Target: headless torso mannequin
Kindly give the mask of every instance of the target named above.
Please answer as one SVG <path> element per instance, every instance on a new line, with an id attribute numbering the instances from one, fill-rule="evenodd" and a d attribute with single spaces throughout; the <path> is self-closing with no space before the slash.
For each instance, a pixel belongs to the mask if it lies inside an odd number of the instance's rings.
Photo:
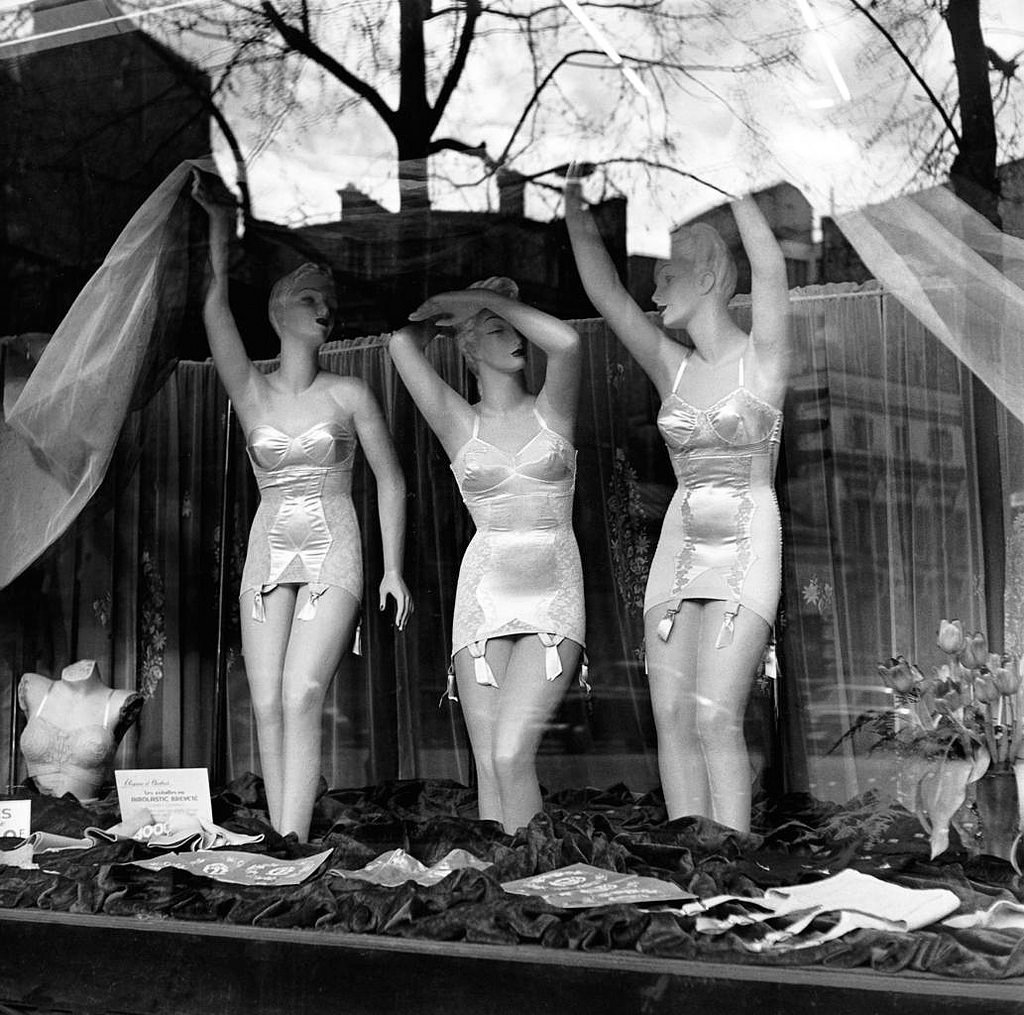
<path id="1" fill-rule="evenodd" d="M 83 660 L 64 668 L 60 679 L 53 680 L 36 673 L 24 673 L 19 686 L 19 704 L 27 719 L 20 744 L 28 774 L 43 793 L 59 797 L 69 792 L 81 801 L 95 798 L 109 774 L 118 745 L 126 732 L 137 719 L 144 699 L 136 692 L 112 689 L 102 682 L 95 660 Z"/>

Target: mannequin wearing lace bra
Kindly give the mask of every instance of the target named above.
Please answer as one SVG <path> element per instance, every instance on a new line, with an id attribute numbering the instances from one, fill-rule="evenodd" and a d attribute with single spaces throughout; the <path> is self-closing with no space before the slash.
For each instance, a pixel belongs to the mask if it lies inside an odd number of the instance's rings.
<path id="1" fill-rule="evenodd" d="M 390 337 L 389 350 L 400 376 L 451 460 L 452 472 L 477 529 L 461 563 L 453 620 L 454 681 L 449 679 L 449 697 L 461 702 L 473 750 L 478 780 L 480 818 L 499 821 L 511 833 L 542 808 L 534 758 L 545 726 L 561 700 L 580 661 L 584 639 L 583 585 L 579 553 L 571 525 L 576 456 L 572 441 L 578 385 L 578 336 L 568 325 L 518 301 L 516 285 L 508 279 L 490 279 L 465 291 L 434 296 L 410 318 L 456 329 L 457 340 L 479 383 L 480 401 L 471 406 L 438 376 L 421 351 L 437 328 L 410 326 Z M 544 385 L 535 399 L 527 393 L 523 376 L 527 340 L 546 352 L 547 366 Z"/>
<path id="2" fill-rule="evenodd" d="M 280 368 L 264 376 L 249 360 L 229 307 L 227 289 L 227 239 L 234 220 L 234 203 L 210 177 L 195 175 L 192 194 L 209 214 L 211 279 L 204 306 L 204 319 L 215 365 L 246 435 L 247 449 L 262 498 L 251 528 L 240 592 L 242 645 L 258 734 L 261 764 L 271 821 L 276 830 L 307 839 L 321 766 L 321 716 L 326 692 L 343 655 L 353 642 L 363 589 L 359 527 L 351 497 L 352 466 L 359 445 L 376 479 L 385 572 L 379 585 L 379 609 L 394 598 L 396 627 L 403 629 L 412 606 L 402 575 L 406 488 L 387 426 L 373 394 L 363 381 L 320 370 L 317 353 L 332 329 L 338 305 L 329 271 L 308 263 L 277 281 L 270 296 L 269 317 L 281 343 Z"/>
<path id="3" fill-rule="evenodd" d="M 65 668 L 57 681 L 35 673 L 24 673 L 18 688 L 19 706 L 27 718 L 19 743 L 28 774 L 43 793 L 57 797 L 70 793 L 81 801 L 94 800 L 111 773 L 118 744 L 138 717 L 144 699 L 136 692 L 112 689 L 102 682 L 94 660 L 83 660 Z"/>
<path id="4" fill-rule="evenodd" d="M 659 767 L 669 818 L 698 813 L 744 831 L 750 827 L 751 770 L 743 732 L 743 717 L 753 681 L 766 650 L 780 595 L 781 530 L 773 483 L 788 370 L 788 292 L 784 257 L 755 201 L 749 197 L 732 204 L 734 215 L 752 270 L 752 329 L 749 337 L 732 321 L 727 308 L 736 283 L 736 266 L 719 234 L 701 223 L 676 231 L 670 260 L 659 265 L 654 299 L 668 328 L 686 329 L 694 348 L 687 350 L 652 323 L 624 289 L 582 199 L 580 181 L 571 178 L 566 185 L 566 216 L 575 257 L 588 297 L 654 383 L 662 400 L 657 422 L 670 453 L 678 485 L 664 520 L 644 595 L 646 656 L 658 742 Z"/>

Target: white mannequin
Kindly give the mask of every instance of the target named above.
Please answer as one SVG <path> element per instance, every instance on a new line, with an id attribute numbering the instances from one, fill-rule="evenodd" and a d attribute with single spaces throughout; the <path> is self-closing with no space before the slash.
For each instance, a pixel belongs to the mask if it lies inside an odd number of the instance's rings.
<path id="1" fill-rule="evenodd" d="M 722 239 L 710 226 L 698 224 L 680 232 L 671 260 L 659 265 L 654 301 L 667 328 L 686 330 L 694 346 L 692 354 L 651 321 L 622 284 L 583 198 L 578 168 L 571 168 L 566 187 L 566 221 L 579 273 L 591 302 L 652 381 L 663 403 L 677 395 L 698 418 L 742 388 L 766 408 L 781 412 L 789 371 L 788 289 L 784 255 L 756 202 L 749 196 L 733 203 L 732 210 L 752 272 L 752 329 L 749 335 L 732 320 L 728 305 L 735 283 L 735 267 Z M 762 616 L 746 603 L 730 603 L 718 589 L 706 589 L 663 598 L 645 607 L 646 658 L 658 741 L 659 768 L 669 818 L 698 813 L 745 832 L 750 826 L 750 762 L 743 734 L 743 714 L 768 640 L 777 602 L 761 606 Z M 681 532 L 663 526 L 658 548 L 677 563 L 705 537 L 685 519 Z M 782 551 L 778 544 L 752 543 L 748 530 L 737 529 L 736 546 L 745 542 L 754 561 Z M 724 482 L 702 480 L 701 497 Z M 763 502 L 752 514 L 770 519 Z M 657 553 L 650 571 L 657 572 Z"/>
<path id="2" fill-rule="evenodd" d="M 69 793 L 83 801 L 95 798 L 110 772 L 119 742 L 138 717 L 144 699 L 137 692 L 109 688 L 102 680 L 95 660 L 81 660 L 65 668 L 57 681 L 35 673 L 25 673 L 19 684 L 19 704 L 26 717 L 26 725 L 21 738 L 21 747 L 28 774 L 44 794 L 59 796 Z"/>

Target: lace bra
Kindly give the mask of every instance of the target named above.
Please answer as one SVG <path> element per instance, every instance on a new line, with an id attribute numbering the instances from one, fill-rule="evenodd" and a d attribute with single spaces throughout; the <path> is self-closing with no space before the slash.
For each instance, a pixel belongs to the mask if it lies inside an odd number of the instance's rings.
<path id="1" fill-rule="evenodd" d="M 55 684 L 53 682 L 47 690 L 34 714 L 30 717 L 23 731 L 20 742 L 21 751 L 29 765 L 52 765 L 56 771 L 72 768 L 91 770 L 105 766 L 116 749 L 113 731 L 110 727 L 110 708 L 115 692 L 112 688 L 107 695 L 102 724 L 88 724 L 72 729 L 62 728 L 41 715 Z"/>

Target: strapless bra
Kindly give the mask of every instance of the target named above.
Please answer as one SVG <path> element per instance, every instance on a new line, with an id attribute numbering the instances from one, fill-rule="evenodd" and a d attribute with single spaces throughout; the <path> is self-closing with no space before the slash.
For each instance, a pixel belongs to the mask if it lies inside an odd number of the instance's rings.
<path id="1" fill-rule="evenodd" d="M 353 430 L 333 420 L 318 422 L 296 436 L 290 436 L 271 424 L 256 424 L 248 434 L 247 450 L 254 465 L 267 472 L 293 466 L 334 467 L 351 467 L 354 458 L 357 440 Z"/>

